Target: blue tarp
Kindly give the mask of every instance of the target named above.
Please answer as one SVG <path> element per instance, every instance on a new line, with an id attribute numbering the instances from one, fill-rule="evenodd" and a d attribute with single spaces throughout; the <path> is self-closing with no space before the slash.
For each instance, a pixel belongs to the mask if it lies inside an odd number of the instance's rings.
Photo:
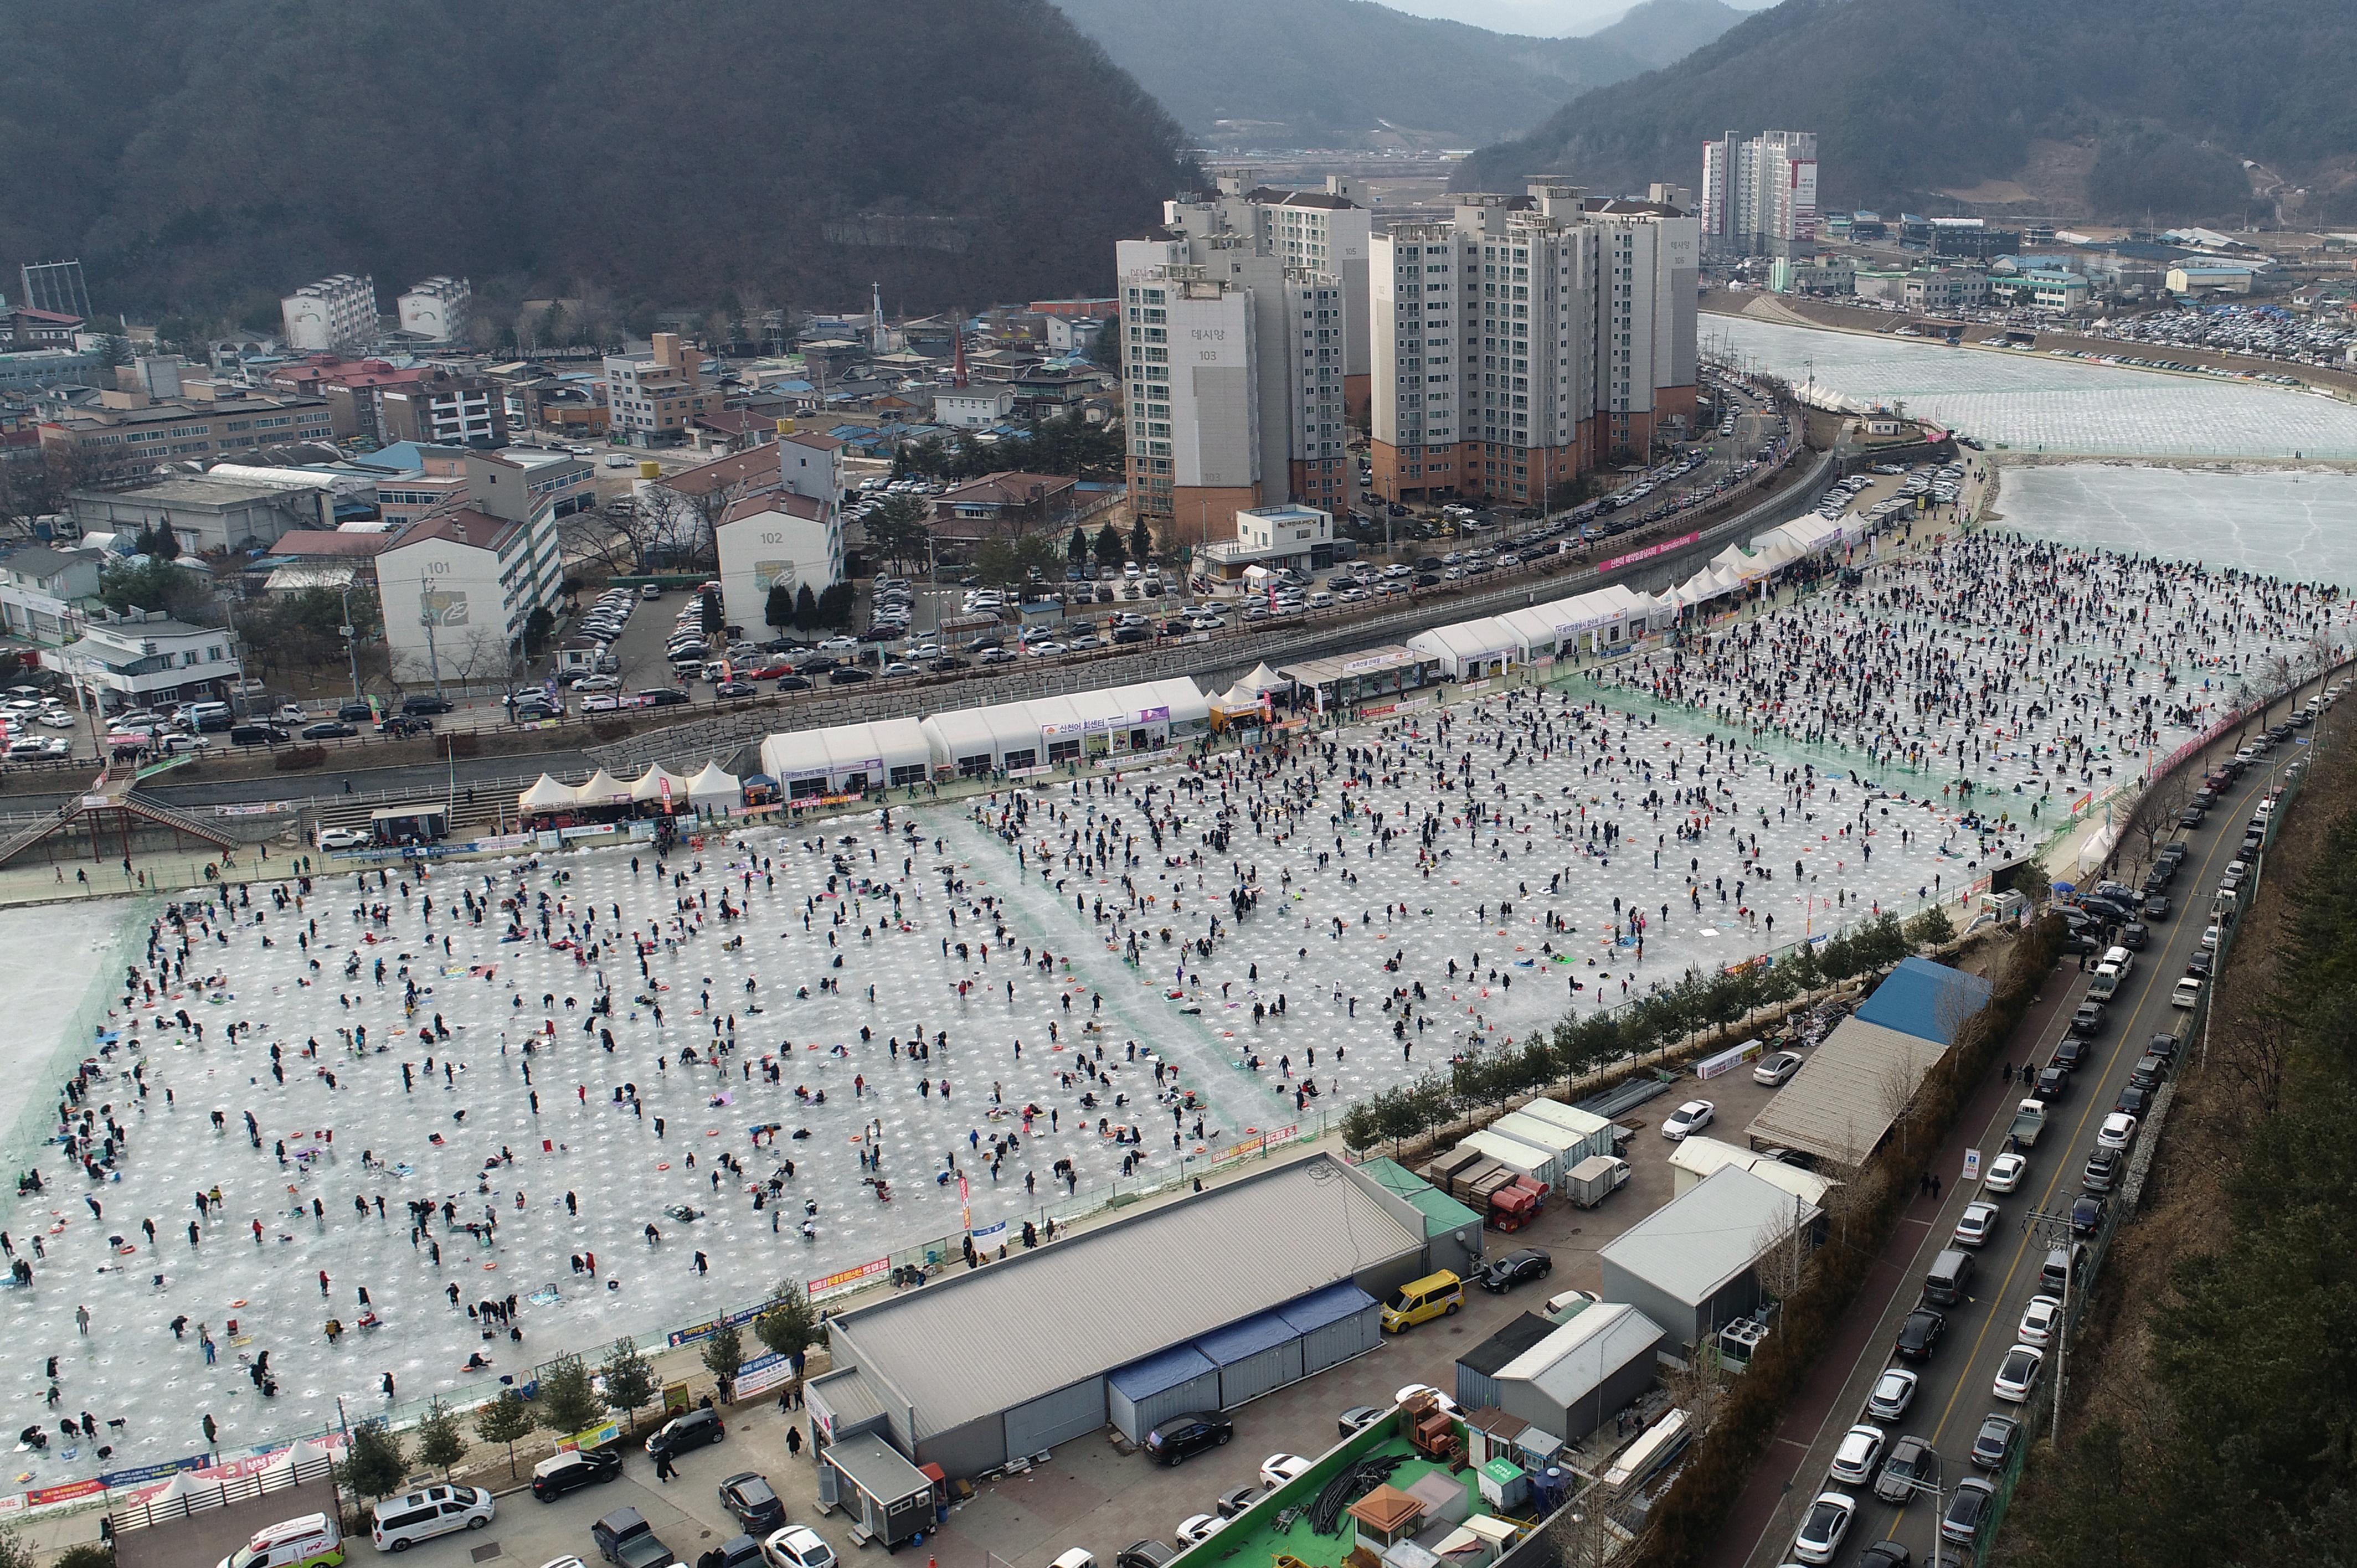
<path id="1" fill-rule="evenodd" d="M 1855 1013 L 1859 1020 L 1947 1046 L 1952 1045 L 1960 1025 L 1986 1004 L 1994 989 L 1988 981 L 1921 958 L 1904 959 Z"/>
<path id="2" fill-rule="evenodd" d="M 1214 1369 L 1211 1361 L 1191 1346 L 1182 1344 L 1125 1368 L 1109 1376 L 1109 1387 L 1134 1402 L 1173 1390 Z"/>
<path id="3" fill-rule="evenodd" d="M 1325 1289 L 1278 1308 L 1275 1313 L 1297 1334 L 1304 1335 L 1350 1317 L 1375 1305 L 1375 1299 L 1351 1283 L 1342 1283 Z"/>
<path id="4" fill-rule="evenodd" d="M 1299 1332 L 1288 1324 L 1278 1311 L 1269 1311 L 1197 1338 L 1192 1345 L 1222 1368 L 1240 1363 L 1264 1351 L 1299 1337 Z"/>

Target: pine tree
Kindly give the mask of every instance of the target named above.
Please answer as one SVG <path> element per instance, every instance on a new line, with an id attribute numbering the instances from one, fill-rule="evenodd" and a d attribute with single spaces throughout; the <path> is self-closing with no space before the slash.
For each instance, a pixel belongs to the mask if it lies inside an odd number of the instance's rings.
<path id="1" fill-rule="evenodd" d="M 536 1424 L 533 1412 L 513 1390 L 503 1391 L 499 1398 L 478 1411 L 475 1422 L 476 1434 L 488 1444 L 506 1446 L 511 1478 L 515 1474 L 514 1444 L 531 1434 Z"/>
<path id="2" fill-rule="evenodd" d="M 1129 556 L 1143 566 L 1152 553 L 1152 532 L 1145 515 L 1141 513 L 1135 518 L 1129 535 Z"/>
<path id="3" fill-rule="evenodd" d="M 453 1466 L 466 1453 L 469 1445 L 457 1414 L 439 1397 L 430 1401 L 428 1412 L 417 1429 L 417 1457 L 420 1463 L 441 1471 L 447 1479 Z"/>
<path id="4" fill-rule="evenodd" d="M 774 629 L 781 629 L 793 623 L 794 603 L 792 585 L 782 578 L 773 582 L 767 595 L 764 610 L 764 622 Z"/>
<path id="5" fill-rule="evenodd" d="M 607 1403 L 592 1385 L 587 1370 L 578 1357 L 569 1354 L 559 1358 L 541 1378 L 537 1402 L 538 1420 L 543 1426 L 561 1437 L 571 1436 L 597 1423 L 607 1412 Z"/>
<path id="6" fill-rule="evenodd" d="M 1110 567 L 1120 564 L 1124 555 L 1124 542 L 1120 532 L 1108 521 L 1094 538 L 1094 553 L 1100 566 Z"/>
<path id="7" fill-rule="evenodd" d="M 816 596 L 808 584 L 802 583 L 795 595 L 792 624 L 798 630 L 809 630 L 819 625 L 819 615 Z"/>
<path id="8" fill-rule="evenodd" d="M 815 1314 L 802 1289 L 791 1282 L 781 1282 L 777 1292 L 778 1305 L 754 1321 L 756 1337 L 770 1350 L 786 1357 L 799 1367 L 800 1358 L 816 1336 Z"/>
<path id="9" fill-rule="evenodd" d="M 405 1459 L 401 1443 L 381 1421 L 369 1421 L 352 1428 L 347 1455 L 342 1467 L 341 1481 L 356 1497 L 382 1498 L 400 1488 L 405 1475 Z"/>
<path id="10" fill-rule="evenodd" d="M 627 1336 L 616 1340 L 602 1369 L 605 1392 L 609 1408 L 628 1414 L 634 1433 L 636 1410 L 654 1401 L 661 1390 L 651 1363 L 638 1351 L 633 1339 Z"/>
<path id="11" fill-rule="evenodd" d="M 734 1324 L 724 1324 L 705 1340 L 702 1353 L 703 1363 L 715 1376 L 718 1383 L 720 1399 L 723 1403 L 733 1402 L 736 1377 L 744 1361 L 743 1344 L 740 1330 Z"/>

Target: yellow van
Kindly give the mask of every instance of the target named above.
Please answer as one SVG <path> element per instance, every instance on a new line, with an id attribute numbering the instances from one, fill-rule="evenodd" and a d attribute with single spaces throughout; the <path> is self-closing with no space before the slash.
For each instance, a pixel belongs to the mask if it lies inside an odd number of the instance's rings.
<path id="1" fill-rule="evenodd" d="M 1385 1304 L 1381 1319 L 1383 1331 L 1395 1334 L 1432 1318 L 1458 1312 L 1463 1303 L 1463 1281 L 1454 1273 L 1444 1269 L 1402 1285 Z"/>

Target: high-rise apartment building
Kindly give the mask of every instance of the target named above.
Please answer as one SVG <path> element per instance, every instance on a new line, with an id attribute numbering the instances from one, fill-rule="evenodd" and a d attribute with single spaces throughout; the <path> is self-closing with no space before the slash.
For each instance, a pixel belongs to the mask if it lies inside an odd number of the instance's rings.
<path id="1" fill-rule="evenodd" d="M 1703 245 L 1711 254 L 1732 256 L 1803 257 L 1813 254 L 1818 225 L 1816 134 L 1810 132 L 1771 131 L 1740 141 L 1733 133 L 1704 145 L 1700 213 Z"/>
<path id="2" fill-rule="evenodd" d="M 303 286 L 282 299 L 282 315 L 287 346 L 296 350 L 341 352 L 366 348 L 377 335 L 379 324 L 372 278 L 368 275 L 336 274 Z"/>
<path id="3" fill-rule="evenodd" d="M 468 336 L 471 308 L 471 286 L 468 279 L 438 275 L 415 284 L 396 299 L 400 329 L 435 343 L 462 342 Z"/>
<path id="4" fill-rule="evenodd" d="M 1390 500 L 1429 500 L 1442 494 L 1487 497 L 1506 505 L 1546 505 L 1579 475 L 1621 456 L 1644 456 L 1662 420 L 1693 414 L 1695 385 L 1695 295 L 1698 240 L 1696 220 L 1662 201 L 1589 201 L 1581 188 L 1546 177 L 1531 181 L 1527 196 L 1466 195 L 1449 221 L 1405 224 L 1373 237 L 1371 276 L 1373 380 L 1372 464 L 1375 493 Z"/>
<path id="5" fill-rule="evenodd" d="M 1348 264 L 1365 272 L 1365 214 L 1341 195 L 1288 192 L 1244 189 L 1232 179 L 1220 194 L 1166 202 L 1165 222 L 1147 237 L 1118 243 L 1115 266 L 1122 284 L 1122 341 L 1133 510 L 1184 540 L 1225 538 L 1236 510 L 1290 502 L 1339 510 L 1348 497 L 1348 408 L 1352 326 Z"/>

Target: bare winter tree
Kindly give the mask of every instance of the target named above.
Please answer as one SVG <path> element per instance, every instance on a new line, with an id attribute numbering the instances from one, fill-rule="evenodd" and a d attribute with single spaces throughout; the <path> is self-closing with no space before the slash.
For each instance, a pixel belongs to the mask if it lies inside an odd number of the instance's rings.
<path id="1" fill-rule="evenodd" d="M 1806 1213 L 1800 1199 L 1794 1197 L 1790 1211 L 1775 1219 L 1764 1221 L 1754 1236 L 1754 1247 L 1758 1255 L 1753 1271 L 1763 1294 L 1779 1302 L 1792 1298 L 1805 1282 L 1809 1255 L 1803 1217 Z"/>

